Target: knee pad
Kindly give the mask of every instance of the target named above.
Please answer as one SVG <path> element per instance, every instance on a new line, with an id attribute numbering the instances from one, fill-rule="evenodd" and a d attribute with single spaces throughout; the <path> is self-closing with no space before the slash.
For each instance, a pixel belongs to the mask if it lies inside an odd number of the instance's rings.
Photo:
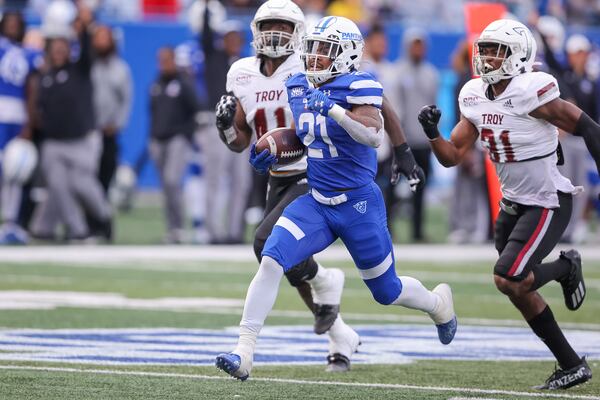
<path id="1" fill-rule="evenodd" d="M 374 299 L 380 304 L 385 305 L 390 305 L 399 297 L 402 290 L 402 285 L 400 280 L 396 275 L 394 268 L 389 268 L 387 272 L 377 278 L 364 281 L 370 290 Z"/>
<path id="2" fill-rule="evenodd" d="M 311 256 L 310 258 L 288 270 L 285 275 L 292 287 L 299 287 L 302 283 L 315 277 L 317 273 L 318 269 L 318 265 L 314 259 Z"/>

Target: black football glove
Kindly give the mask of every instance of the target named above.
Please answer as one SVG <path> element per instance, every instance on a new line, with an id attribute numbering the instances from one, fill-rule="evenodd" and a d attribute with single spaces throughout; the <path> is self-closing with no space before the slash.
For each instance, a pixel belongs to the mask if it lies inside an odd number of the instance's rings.
<path id="1" fill-rule="evenodd" d="M 437 126 L 440 120 L 441 116 L 441 110 L 436 107 L 436 105 L 429 105 L 422 107 L 418 115 L 418 119 L 423 128 L 424 131 L 430 140 L 433 140 L 440 136 Z"/>
<path id="2" fill-rule="evenodd" d="M 409 147 L 405 142 L 399 146 L 395 146 L 393 149 L 393 160 L 391 168 L 392 175 L 391 176 L 391 184 L 396 185 L 399 181 L 401 173 L 407 178 L 411 191 L 415 192 L 419 188 L 423 187 L 426 181 L 424 172 L 421 167 L 417 164 Z"/>
<path id="3" fill-rule="evenodd" d="M 216 125 L 219 130 L 224 131 L 232 127 L 235 113 L 237 105 L 236 98 L 231 95 L 223 95 L 220 99 L 216 106 Z"/>

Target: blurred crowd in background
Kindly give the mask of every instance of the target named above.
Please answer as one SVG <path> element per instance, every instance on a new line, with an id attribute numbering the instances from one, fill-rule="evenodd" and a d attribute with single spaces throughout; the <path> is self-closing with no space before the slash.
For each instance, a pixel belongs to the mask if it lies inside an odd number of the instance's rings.
<path id="1" fill-rule="evenodd" d="M 432 23 L 451 29 L 463 30 L 462 6 L 468 0 L 430 0 L 417 2 L 409 0 L 298 0 L 297 3 L 309 18 L 313 15 L 342 15 L 361 23 L 370 23 L 376 20 L 381 21 L 391 20 L 395 21 L 414 22 L 425 25 Z M 600 3 L 596 0 L 506 0 L 493 2 L 505 4 L 513 15 L 526 22 L 533 14 L 554 16 L 564 23 L 571 25 L 594 25 L 600 23 Z M 85 0 L 86 5 L 102 16 L 123 19 L 137 20 L 149 15 L 169 15 L 186 19 L 188 10 L 196 0 Z M 45 12 L 47 7 L 53 0 L 1 0 L 0 5 L 5 7 L 16 8 L 41 15 Z M 221 0 L 231 16 L 251 15 L 262 2 L 261 0 Z"/>
<path id="2" fill-rule="evenodd" d="M 248 23 L 260 2 L 256 0 L 0 0 L 3 12 L 0 24 L 0 145 L 2 168 L 0 244 L 26 244 L 33 239 L 69 243 L 112 241 L 114 215 L 135 205 L 134 196 L 140 172 L 149 161 L 156 169 L 164 201 L 165 243 L 237 244 L 245 240 L 246 225 L 254 225 L 262 218 L 267 180 L 250 169 L 247 153 L 233 154 L 218 140 L 213 108 L 225 89 L 226 71 L 235 60 L 250 54 Z M 439 176 L 426 138 L 415 117 L 423 105 L 443 102 L 447 127 L 458 118 L 456 97 L 463 84 L 471 78 L 471 45 L 460 39 L 443 69 L 431 61 L 431 26 L 438 32 L 464 32 L 463 0 L 296 0 L 306 14 L 308 27 L 324 15 L 343 15 L 359 23 L 365 36 L 365 51 L 361 68 L 374 74 L 383 84 L 385 93 L 402 119 L 404 130 L 415 157 L 428 176 L 428 185 L 412 196 L 406 183 L 390 186 L 391 148 L 385 145 L 378 149 L 379 168 L 377 181 L 383 191 L 392 225 L 399 215 L 408 216 L 411 228 L 407 242 L 429 242 L 430 234 L 425 223 L 430 202 L 439 202 L 449 213 L 448 241 L 455 243 L 483 243 L 490 239 L 491 222 L 484 162 L 486 155 L 480 146 L 474 146 L 465 163 L 455 169 L 454 174 Z M 539 67 L 558 78 L 563 98 L 573 102 L 598 121 L 600 116 L 600 56 L 597 41 L 600 35 L 594 28 L 600 21 L 600 0 L 505 0 L 509 16 L 527 23 L 537 34 Z M 599 178 L 582 139 L 561 133 L 565 162 L 560 171 L 587 191 L 576 199 L 572 220 L 563 240 L 569 242 L 591 241 L 588 227 L 597 219 Z M 188 39 L 153 48 L 152 83 L 145 85 L 120 54 L 119 44 L 127 41 L 119 24 L 151 24 L 156 19 L 186 27 Z M 123 131 L 133 132 L 145 150 L 133 161 L 123 161 Z M 134 102 L 142 102 L 148 129 L 131 128 L 130 115 Z M 402 40 L 390 41 L 399 26 Z M 133 93 L 145 93 L 144 98 L 136 98 Z M 394 49 L 392 43 L 400 43 L 401 49 Z M 161 27 L 152 32 L 159 37 Z"/>

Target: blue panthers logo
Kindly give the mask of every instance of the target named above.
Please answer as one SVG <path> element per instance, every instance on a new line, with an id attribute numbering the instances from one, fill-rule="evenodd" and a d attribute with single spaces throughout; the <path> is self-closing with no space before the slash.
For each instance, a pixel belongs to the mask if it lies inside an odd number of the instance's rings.
<path id="1" fill-rule="evenodd" d="M 314 34 L 320 34 L 322 33 L 329 27 L 337 21 L 337 17 L 329 17 L 321 19 L 317 25 L 314 29 Z"/>
<path id="2" fill-rule="evenodd" d="M 367 201 L 361 201 L 353 205 L 353 206 L 359 213 L 364 214 L 366 213 L 367 207 Z"/>
<path id="3" fill-rule="evenodd" d="M 15 47 L 8 49 L 0 61 L 0 77 L 6 82 L 16 86 L 23 86 L 26 78 L 29 73 L 29 66 L 24 54 L 23 51 Z"/>

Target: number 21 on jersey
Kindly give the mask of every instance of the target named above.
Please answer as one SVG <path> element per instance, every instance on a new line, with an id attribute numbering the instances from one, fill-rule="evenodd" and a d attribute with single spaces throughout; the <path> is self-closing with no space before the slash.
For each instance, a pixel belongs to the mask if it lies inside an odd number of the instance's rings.
<path id="1" fill-rule="evenodd" d="M 327 145 L 330 158 L 338 157 L 338 152 L 327 133 L 326 117 L 319 114 L 315 116 L 313 113 L 302 113 L 298 118 L 299 127 L 302 131 L 306 129 L 307 133 L 303 139 L 303 144 L 308 147 L 316 140 L 322 142 Z M 324 158 L 326 157 L 322 149 L 309 148 L 308 156 L 314 158 Z"/>

